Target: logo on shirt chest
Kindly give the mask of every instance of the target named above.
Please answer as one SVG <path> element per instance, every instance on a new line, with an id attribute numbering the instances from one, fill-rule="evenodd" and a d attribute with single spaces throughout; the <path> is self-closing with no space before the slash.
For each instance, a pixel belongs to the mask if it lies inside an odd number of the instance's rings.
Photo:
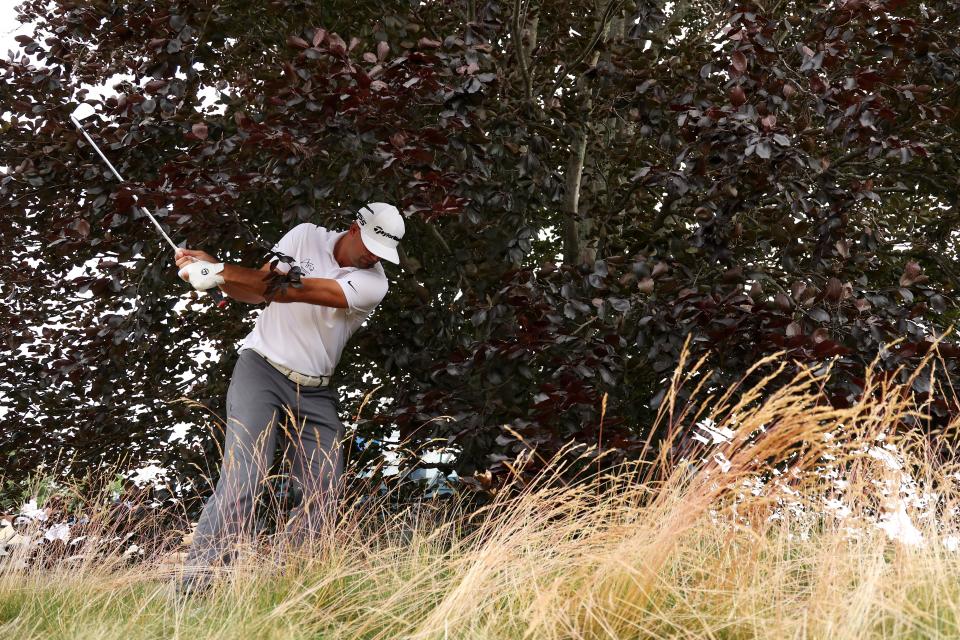
<path id="1" fill-rule="evenodd" d="M 316 267 L 309 257 L 305 259 L 300 261 L 301 269 L 304 273 L 311 273 L 315 271 Z"/>

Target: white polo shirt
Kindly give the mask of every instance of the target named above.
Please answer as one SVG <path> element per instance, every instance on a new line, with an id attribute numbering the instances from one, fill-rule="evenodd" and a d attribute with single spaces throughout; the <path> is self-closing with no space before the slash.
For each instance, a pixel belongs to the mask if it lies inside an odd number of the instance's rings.
<path id="1" fill-rule="evenodd" d="M 368 269 L 338 266 L 333 254 L 336 241 L 347 232 L 331 231 L 311 223 L 303 223 L 293 228 L 274 246 L 274 250 L 293 257 L 303 273 L 302 278 L 327 278 L 336 280 L 343 290 L 349 308 L 341 309 L 300 302 L 283 303 L 271 302 L 261 313 L 254 328 L 245 338 L 239 349 L 254 348 L 272 360 L 303 374 L 314 376 L 328 376 L 333 374 L 344 347 L 350 337 L 362 324 L 384 297 L 388 288 L 388 282 L 380 262 Z"/>

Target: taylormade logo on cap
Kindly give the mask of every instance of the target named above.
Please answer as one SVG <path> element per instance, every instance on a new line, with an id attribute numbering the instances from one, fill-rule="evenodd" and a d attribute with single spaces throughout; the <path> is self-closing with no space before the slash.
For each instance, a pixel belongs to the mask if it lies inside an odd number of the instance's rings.
<path id="1" fill-rule="evenodd" d="M 384 231 L 382 227 L 378 225 L 374 229 L 375 233 L 385 236 L 395 241 L 395 242 L 399 242 L 400 238 L 390 234 Z"/>
<path id="2" fill-rule="evenodd" d="M 395 206 L 380 202 L 367 204 L 358 211 L 356 220 L 361 230 L 361 239 L 368 250 L 379 257 L 399 265 L 399 258 L 397 247 L 405 232 L 405 225 L 403 217 Z"/>

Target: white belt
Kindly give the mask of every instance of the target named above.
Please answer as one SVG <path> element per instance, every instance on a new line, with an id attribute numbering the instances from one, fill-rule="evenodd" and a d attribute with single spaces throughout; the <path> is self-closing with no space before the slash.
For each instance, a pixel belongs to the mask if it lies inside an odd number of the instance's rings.
<path id="1" fill-rule="evenodd" d="M 287 378 L 301 386 L 314 387 L 324 387 L 328 386 L 331 380 L 331 376 L 313 376 L 302 374 L 272 360 L 255 348 L 247 347 L 261 356 L 272 366 L 280 372 Z"/>

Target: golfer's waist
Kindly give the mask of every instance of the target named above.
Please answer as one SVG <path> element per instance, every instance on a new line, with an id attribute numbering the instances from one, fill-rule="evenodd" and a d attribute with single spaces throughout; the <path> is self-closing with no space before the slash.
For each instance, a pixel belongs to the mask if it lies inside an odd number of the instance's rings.
<path id="1" fill-rule="evenodd" d="M 256 353 L 275 369 L 289 379 L 303 386 L 329 386 L 332 376 L 313 375 L 302 373 L 276 361 L 255 347 L 244 347 Z"/>

